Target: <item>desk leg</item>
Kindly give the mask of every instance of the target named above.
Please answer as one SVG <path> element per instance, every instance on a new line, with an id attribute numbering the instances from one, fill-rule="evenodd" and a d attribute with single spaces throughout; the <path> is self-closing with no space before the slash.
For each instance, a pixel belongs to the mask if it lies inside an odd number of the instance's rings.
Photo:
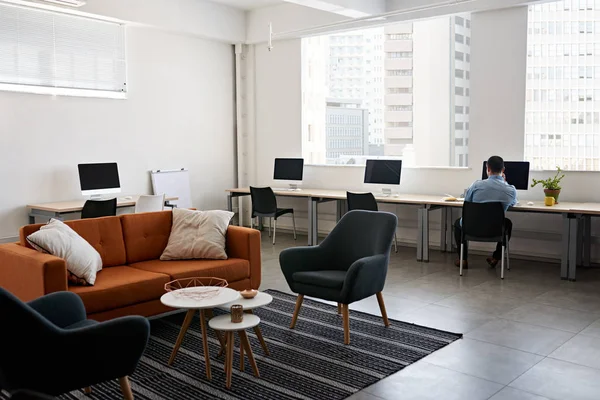
<path id="1" fill-rule="evenodd" d="M 576 246 L 576 265 L 581 267 L 583 259 L 584 239 L 584 233 L 583 229 L 584 227 L 584 223 L 583 216 L 577 216 L 576 221 L 577 219 L 577 236 L 576 241 L 577 239 Z"/>
<path id="2" fill-rule="evenodd" d="M 314 198 L 312 198 L 312 205 L 313 203 L 311 218 L 312 222 L 311 224 L 313 245 L 317 245 L 319 244 L 318 235 L 318 199 Z"/>
<path id="3" fill-rule="evenodd" d="M 562 236 L 562 244 L 561 267 L 561 271 L 560 275 L 561 279 L 568 279 L 569 250 L 570 226 L 570 220 L 568 214 L 562 214 L 563 219 Z"/>
<path id="4" fill-rule="evenodd" d="M 417 247 L 417 254 L 416 258 L 419 262 L 423 260 L 423 217 L 424 209 L 419 207 L 418 211 L 417 244 L 416 249 Z"/>
<path id="5" fill-rule="evenodd" d="M 445 235 L 446 233 L 447 252 L 453 253 L 454 249 L 453 243 L 454 241 L 454 233 L 453 235 L 454 226 L 453 209 L 452 207 L 448 207 L 448 211 L 446 217 L 447 217 L 446 222 L 446 228 Z"/>
<path id="6" fill-rule="evenodd" d="M 569 254 L 568 277 L 569 281 L 576 281 L 577 256 L 577 250 L 578 244 L 577 240 L 578 236 L 578 217 L 573 215 L 570 219 L 569 247 Z"/>
<path id="7" fill-rule="evenodd" d="M 35 224 L 35 216 L 30 214 L 28 218 L 29 218 L 29 224 Z"/>
<path id="8" fill-rule="evenodd" d="M 310 246 L 314 245 L 312 236 L 313 230 L 312 226 L 313 222 L 313 212 L 314 214 L 312 198 L 308 197 L 308 213 L 307 217 L 308 227 L 308 246 Z"/>
<path id="9" fill-rule="evenodd" d="M 228 193 L 227 198 L 228 211 L 232 212 L 233 210 L 233 204 L 232 195 Z"/>
<path id="10" fill-rule="evenodd" d="M 423 262 L 429 262 L 429 217 L 430 209 L 427 207 L 425 207 L 422 214 L 423 218 L 423 243 L 422 247 L 423 257 L 422 255 Z"/>
<path id="11" fill-rule="evenodd" d="M 337 200 L 336 203 L 336 224 L 340 220 L 347 211 L 347 206 L 345 198 L 344 200 Z"/>
<path id="12" fill-rule="evenodd" d="M 583 267 L 590 267 L 591 263 L 591 238 L 592 240 L 591 231 L 591 215 L 587 215 L 583 217 L 584 226 L 583 231 L 584 240 L 583 255 Z"/>
<path id="13" fill-rule="evenodd" d="M 442 252 L 446 252 L 447 250 L 447 242 L 446 238 L 447 226 L 447 218 L 448 208 L 446 207 L 442 207 L 441 209 L 440 230 L 440 251 Z"/>

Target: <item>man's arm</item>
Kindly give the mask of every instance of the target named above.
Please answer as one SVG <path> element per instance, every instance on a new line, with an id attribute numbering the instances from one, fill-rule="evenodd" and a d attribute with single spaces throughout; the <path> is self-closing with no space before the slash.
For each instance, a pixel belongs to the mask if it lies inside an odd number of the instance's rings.
<path id="1" fill-rule="evenodd" d="M 473 183 L 467 190 L 466 194 L 465 195 L 464 201 L 471 202 L 473 201 L 473 195 L 475 183 Z"/>
<path id="2" fill-rule="evenodd" d="M 510 207 L 515 206 L 518 202 L 517 195 L 517 191 L 514 185 L 508 185 L 510 189 L 509 192 L 510 201 L 508 206 Z"/>

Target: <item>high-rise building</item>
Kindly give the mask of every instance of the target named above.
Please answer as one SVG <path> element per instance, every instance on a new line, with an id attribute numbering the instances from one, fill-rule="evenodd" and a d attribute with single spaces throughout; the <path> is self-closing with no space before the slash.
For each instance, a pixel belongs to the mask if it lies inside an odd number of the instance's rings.
<path id="1" fill-rule="evenodd" d="M 468 153 L 470 97 L 470 19 L 466 16 L 453 16 L 411 23 L 399 23 L 381 27 L 303 39 L 303 57 L 305 65 L 303 79 L 314 79 L 303 83 L 304 113 L 304 156 L 318 163 L 343 163 L 347 155 L 340 151 L 330 151 L 329 137 L 322 134 L 326 122 L 322 106 L 333 100 L 354 103 L 357 107 L 368 111 L 367 119 L 368 144 L 365 148 L 363 155 L 400 157 L 417 165 L 440 166 L 468 166 Z M 315 68 L 318 64 L 325 78 L 315 76 Z M 327 84 L 324 92 L 320 84 L 324 78 Z M 331 157 L 335 153 L 340 159 Z"/>
<path id="2" fill-rule="evenodd" d="M 328 164 L 340 163 L 344 156 L 358 156 L 367 155 L 369 150 L 368 119 L 368 110 L 361 108 L 361 100 L 353 100 L 328 99 L 326 111 L 326 156 Z"/>
<path id="3" fill-rule="evenodd" d="M 600 13 L 600 1 L 560 1 L 530 6 L 529 10 L 527 64 L 527 84 L 525 130 L 525 156 L 532 164 L 532 169 L 553 169 L 557 166 L 569 170 L 600 170 Z"/>

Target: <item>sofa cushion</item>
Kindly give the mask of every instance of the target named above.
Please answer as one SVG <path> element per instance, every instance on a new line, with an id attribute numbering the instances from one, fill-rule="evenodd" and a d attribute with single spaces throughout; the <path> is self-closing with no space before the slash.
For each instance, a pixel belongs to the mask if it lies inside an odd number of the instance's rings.
<path id="1" fill-rule="evenodd" d="M 320 271 L 297 272 L 293 273 L 292 277 L 295 282 L 297 282 L 309 285 L 335 289 L 341 289 L 344 283 L 346 275 L 346 271 L 334 270 L 324 270 Z"/>
<path id="2" fill-rule="evenodd" d="M 157 299 L 165 292 L 164 285 L 171 279 L 168 275 L 150 272 L 128 266 L 116 266 L 110 268 L 104 269 L 97 274 L 95 286 L 70 286 L 69 290 L 79 295 L 83 301 L 88 314 L 104 311 Z"/>
<path id="3" fill-rule="evenodd" d="M 133 214 L 127 214 L 120 217 L 122 222 L 125 245 L 127 253 L 127 264 L 159 259 L 167 245 L 171 231 L 172 219 L 172 211 L 162 211 L 156 212 Z"/>
<path id="4" fill-rule="evenodd" d="M 119 217 L 104 217 L 100 218 L 66 221 L 65 224 L 69 226 L 95 248 L 101 256 L 103 263 L 103 267 L 110 267 L 126 264 L 125 244 L 121 225 L 121 221 Z M 44 224 L 26 225 L 20 229 L 20 237 L 21 245 L 31 247 L 26 239 L 29 235 L 39 230 Z"/>
<path id="5" fill-rule="evenodd" d="M 230 258 L 226 260 L 190 260 L 168 261 L 153 260 L 132 264 L 131 267 L 150 272 L 168 274 L 173 279 L 177 279 L 193 277 L 216 277 L 227 280 L 229 282 L 233 282 L 245 279 L 250 277 L 250 265 L 248 261 L 243 259 Z"/>

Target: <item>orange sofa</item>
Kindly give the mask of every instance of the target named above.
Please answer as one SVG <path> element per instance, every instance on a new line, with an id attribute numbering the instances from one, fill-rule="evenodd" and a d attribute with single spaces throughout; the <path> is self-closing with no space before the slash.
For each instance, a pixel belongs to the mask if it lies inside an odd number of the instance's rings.
<path id="1" fill-rule="evenodd" d="M 69 221 L 65 222 L 85 239 L 101 254 L 104 268 L 99 272 L 94 286 L 76 286 L 68 284 L 66 265 L 63 259 L 36 251 L 26 242 L 26 237 L 40 228 L 42 224 L 27 225 L 20 229 L 20 243 L 0 244 L 0 285 L 10 291 L 25 302 L 52 292 L 69 290 L 79 295 L 84 302 L 89 318 L 101 321 L 132 314 L 150 316 L 173 310 L 160 303 L 160 296 L 165 293 L 164 285 L 174 279 L 200 276 L 226 279 L 230 287 L 237 290 L 259 287 L 261 278 L 261 263 L 260 232 L 255 230 L 234 226 L 228 228 L 226 240 L 227 260 L 206 260 L 160 261 L 159 258 L 167 244 L 172 224 L 172 211 L 164 211 L 91 219 Z"/>

